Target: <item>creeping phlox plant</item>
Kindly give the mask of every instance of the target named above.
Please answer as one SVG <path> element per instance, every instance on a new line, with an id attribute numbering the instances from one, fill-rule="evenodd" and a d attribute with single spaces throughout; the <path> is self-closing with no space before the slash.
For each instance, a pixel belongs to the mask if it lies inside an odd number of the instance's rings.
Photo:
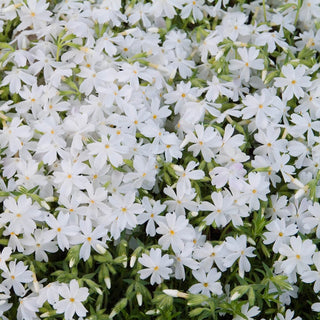
<path id="1" fill-rule="evenodd" d="M 0 0 L 0 164 L 1 168 L 0 255 L 0 318 L 12 320 L 55 319 L 184 319 L 249 319 L 282 320 L 317 319 L 320 308 L 320 256 L 320 135 L 320 0 L 210 0 Z"/>

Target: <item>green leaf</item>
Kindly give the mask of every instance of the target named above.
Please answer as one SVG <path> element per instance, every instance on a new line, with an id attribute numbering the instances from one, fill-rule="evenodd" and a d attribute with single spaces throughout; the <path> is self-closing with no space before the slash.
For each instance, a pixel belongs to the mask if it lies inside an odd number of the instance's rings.
<path id="1" fill-rule="evenodd" d="M 206 308 L 203 308 L 199 307 L 197 308 L 196 308 L 193 310 L 189 312 L 189 316 L 192 317 L 196 317 L 200 315 L 201 313 L 206 312 L 204 311 L 210 312 L 210 309 Z"/>

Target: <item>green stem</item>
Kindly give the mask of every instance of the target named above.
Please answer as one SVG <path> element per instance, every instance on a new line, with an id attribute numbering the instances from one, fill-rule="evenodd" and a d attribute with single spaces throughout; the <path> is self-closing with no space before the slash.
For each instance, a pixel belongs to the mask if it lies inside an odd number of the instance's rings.
<path id="1" fill-rule="evenodd" d="M 267 22 L 266 9 L 266 0 L 263 0 L 263 10 L 264 18 L 265 22 Z"/>

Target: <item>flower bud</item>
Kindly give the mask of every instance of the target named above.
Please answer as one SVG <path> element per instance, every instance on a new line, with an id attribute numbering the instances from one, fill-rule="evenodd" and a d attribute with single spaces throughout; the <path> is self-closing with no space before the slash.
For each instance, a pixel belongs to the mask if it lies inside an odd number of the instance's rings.
<path id="1" fill-rule="evenodd" d="M 141 293 L 137 293 L 136 296 L 137 301 L 139 306 L 143 305 L 142 304 L 142 300 L 143 302 L 142 298 L 143 298 Z"/>

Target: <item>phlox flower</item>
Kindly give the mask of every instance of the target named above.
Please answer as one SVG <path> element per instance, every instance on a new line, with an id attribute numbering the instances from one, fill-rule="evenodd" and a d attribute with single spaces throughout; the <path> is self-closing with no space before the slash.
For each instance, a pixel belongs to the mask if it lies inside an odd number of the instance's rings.
<path id="1" fill-rule="evenodd" d="M 279 253 L 288 258 L 281 262 L 280 269 L 287 275 L 289 275 L 296 272 L 301 275 L 305 272 L 310 270 L 310 266 L 313 262 L 312 257 L 315 251 L 316 247 L 312 242 L 313 241 L 309 239 L 302 241 L 300 236 L 293 237 L 293 235 L 290 239 L 290 246 L 284 243 L 279 249 Z"/>
<path id="2" fill-rule="evenodd" d="M 247 317 L 245 318 L 241 317 L 243 316 L 237 315 L 232 319 L 235 320 L 253 320 L 255 316 L 257 316 L 260 312 L 260 311 L 259 307 L 255 306 L 249 309 L 249 303 L 245 303 L 247 304 L 242 305 L 241 309 L 241 313 L 245 315 Z"/>
<path id="3" fill-rule="evenodd" d="M 144 210 L 142 205 L 135 202 L 135 193 L 131 191 L 123 195 L 116 193 L 109 197 L 109 201 L 111 205 L 111 210 L 110 221 L 112 221 L 111 226 L 111 234 L 115 239 L 119 238 L 121 232 L 126 228 L 132 230 L 138 223 L 137 219 L 137 215 L 141 214 Z"/>
<path id="4" fill-rule="evenodd" d="M 245 234 L 240 236 L 236 236 L 236 238 L 226 237 L 225 248 L 229 250 L 230 254 L 225 257 L 224 265 L 228 268 L 232 266 L 236 260 L 238 260 L 239 272 L 240 277 L 244 278 L 244 273 L 250 271 L 251 267 L 248 257 L 253 257 L 257 256 L 252 252 L 256 249 L 253 247 L 247 247 L 247 238 Z"/>
<path id="5" fill-rule="evenodd" d="M 166 39 L 163 44 L 164 48 L 168 49 L 166 50 L 171 50 L 171 49 L 176 51 L 177 56 L 181 56 L 185 55 L 185 52 L 190 52 L 191 42 L 191 40 L 187 38 L 187 34 L 186 33 L 181 31 L 182 30 L 172 30 L 166 34 Z"/>
<path id="6" fill-rule="evenodd" d="M 25 125 L 20 125 L 22 121 L 23 120 L 17 117 L 14 117 L 9 125 L 3 126 L 3 128 L 0 132 L 0 142 L 1 148 L 4 148 L 8 146 L 9 148 L 10 153 L 14 154 L 15 153 L 23 148 L 23 143 L 27 141 L 32 137 L 32 133 L 29 126 Z"/>
<path id="7" fill-rule="evenodd" d="M 12 307 L 12 303 L 8 303 L 8 299 L 10 299 L 10 294 L 9 290 L 5 287 L 1 285 L 0 286 L 0 316 L 4 317 L 3 318 L 3 320 L 8 320 L 3 315 L 4 312 L 8 310 Z"/>
<path id="8" fill-rule="evenodd" d="M 211 181 L 212 185 L 216 186 L 216 188 L 220 188 L 224 187 L 227 183 L 233 188 L 238 188 L 236 189 L 241 190 L 242 186 L 242 182 L 244 181 L 244 177 L 247 172 L 241 163 L 233 163 L 229 165 L 222 167 L 216 167 L 212 169 L 209 173 L 211 178 Z"/>
<path id="9" fill-rule="evenodd" d="M 176 279 L 180 279 L 185 280 L 185 271 L 184 266 L 186 266 L 191 269 L 195 270 L 199 268 L 199 263 L 192 258 L 192 254 L 194 247 L 193 243 L 191 242 L 187 242 L 184 247 L 180 252 L 176 252 L 174 256 L 173 257 L 175 262 L 174 263 L 174 275 Z"/>
<path id="10" fill-rule="evenodd" d="M 8 269 L 7 268 L 6 262 L 10 257 L 12 252 L 12 248 L 10 247 L 4 247 L 0 255 L 0 269 L 4 271 Z"/>
<path id="11" fill-rule="evenodd" d="M 71 160 L 61 160 L 61 167 L 62 171 L 55 171 L 54 174 L 55 180 L 54 178 L 54 183 L 59 186 L 59 193 L 66 197 L 71 194 L 72 190 L 81 189 L 85 189 L 89 183 L 87 178 L 82 175 L 86 167 L 86 165 L 80 162 L 72 163 Z"/>
<path id="12" fill-rule="evenodd" d="M 203 158 L 206 162 L 210 162 L 215 155 L 214 150 L 219 147 L 220 147 L 222 143 L 221 138 L 214 129 L 213 127 L 208 127 L 205 129 L 203 125 L 199 124 L 195 125 L 195 130 L 196 136 L 192 131 L 188 132 L 182 144 L 181 143 L 181 148 L 189 143 L 193 143 L 187 150 L 193 152 L 193 156 L 197 156 L 201 152 Z"/>
<path id="13" fill-rule="evenodd" d="M 146 279 L 151 275 L 150 282 L 152 286 L 155 283 L 160 284 L 164 278 L 166 280 L 170 278 L 170 274 L 172 273 L 172 269 L 170 267 L 173 263 L 173 259 L 170 259 L 168 253 L 161 257 L 161 251 L 158 247 L 157 249 L 151 248 L 149 255 L 143 254 L 137 261 L 147 268 L 142 270 L 138 271 L 141 279 Z"/>
<path id="14" fill-rule="evenodd" d="M 266 201 L 267 201 L 267 197 L 266 196 L 269 192 L 269 184 L 265 178 L 260 172 L 254 173 L 255 172 L 250 172 L 248 176 L 248 184 L 246 187 L 246 191 L 244 195 L 244 198 L 246 198 L 246 202 L 249 204 L 249 208 L 253 209 L 254 210 L 258 210 L 260 206 L 260 204 L 259 200 Z"/>
<path id="15" fill-rule="evenodd" d="M 16 259 L 15 261 L 11 261 L 10 260 L 9 265 L 7 270 L 3 271 L 1 275 L 4 280 L 3 279 L 2 285 L 6 287 L 7 289 L 11 289 L 13 287 L 15 294 L 19 296 L 23 296 L 25 293 L 25 289 L 22 283 L 29 283 L 33 281 L 32 272 L 28 270 L 27 271 L 28 267 L 24 265 L 23 261 L 16 262 Z"/>
<path id="16" fill-rule="evenodd" d="M 191 184 L 190 180 L 198 180 L 203 178 L 205 174 L 202 170 L 193 170 L 199 165 L 194 161 L 190 161 L 185 169 L 182 168 L 184 167 L 178 166 L 174 166 L 174 169 L 176 173 L 179 177 L 177 184 L 177 185 L 181 185 L 181 190 L 187 193 L 190 189 L 191 191 Z"/>
<path id="17" fill-rule="evenodd" d="M 51 17 L 51 11 L 46 10 L 50 4 L 43 0 L 28 0 L 21 8 L 19 14 L 21 21 L 17 29 L 19 31 L 26 29 L 27 27 L 31 27 L 35 29 L 40 29 L 46 26 L 49 21 L 51 20 L 50 15 Z"/>
<path id="18" fill-rule="evenodd" d="M 296 137 L 300 137 L 306 133 L 307 131 L 307 142 L 309 146 L 314 144 L 316 138 L 313 131 L 318 132 L 320 131 L 320 121 L 312 121 L 308 112 L 306 112 L 301 115 L 295 114 L 291 114 L 291 120 L 295 125 L 289 128 L 289 130 L 288 130 L 292 136 Z"/>
<path id="19" fill-rule="evenodd" d="M 303 16 L 303 21 L 309 21 L 313 19 L 314 18 L 320 18 L 320 10 L 319 6 L 320 2 L 319 0 L 307 0 L 302 3 L 299 14 L 302 16 L 298 15 L 301 21 Z"/>
<path id="20" fill-rule="evenodd" d="M 251 69 L 259 70 L 263 70 L 264 66 L 263 59 L 257 59 L 259 52 L 260 51 L 253 47 L 248 48 L 250 49 L 244 48 L 240 48 L 239 47 L 238 52 L 241 58 L 241 60 L 234 59 L 230 60 L 230 64 L 229 69 L 234 71 L 239 70 L 240 72 L 240 79 L 242 79 L 247 82 L 249 81 L 251 72 Z"/>
<path id="21" fill-rule="evenodd" d="M 69 215 L 62 212 L 59 212 L 59 213 L 56 219 L 53 215 L 48 216 L 46 220 L 46 221 L 48 225 L 55 234 L 59 248 L 63 251 L 66 249 L 69 249 L 70 245 L 70 238 L 68 237 L 74 237 L 77 233 L 79 230 L 78 226 L 74 225 L 69 225 L 70 220 Z"/>
<path id="22" fill-rule="evenodd" d="M 6 71 L 6 75 L 3 79 L 0 85 L 0 87 L 4 86 L 9 84 L 9 89 L 11 93 L 19 93 L 21 88 L 21 81 L 28 85 L 34 85 L 36 82 L 36 77 L 22 70 L 24 70 L 25 69 L 21 69 L 14 67 L 13 67 L 11 71 Z"/>
<path id="23" fill-rule="evenodd" d="M 192 15 L 195 20 L 202 20 L 203 18 L 203 13 L 202 11 L 204 3 L 204 0 L 195 0 L 197 1 L 191 0 L 184 0 L 184 5 L 181 11 L 181 13 L 180 15 L 182 19 L 184 19 L 188 18 L 192 11 Z"/>
<path id="24" fill-rule="evenodd" d="M 48 262 L 47 252 L 53 253 L 59 251 L 55 241 L 52 240 L 55 238 L 55 232 L 46 228 L 42 229 L 36 229 L 32 235 L 25 235 L 21 242 L 24 248 L 24 255 L 30 255 L 31 253 L 35 253 L 35 259 L 38 261 L 43 261 Z"/>
<path id="25" fill-rule="evenodd" d="M 143 197 L 142 201 L 142 205 L 144 208 L 144 212 L 140 213 L 137 218 L 138 224 L 142 224 L 148 221 L 146 227 L 146 234 L 152 236 L 152 237 L 156 235 L 156 230 L 155 223 L 159 224 L 159 223 L 163 218 L 164 217 L 159 215 L 165 210 L 166 206 L 165 204 L 161 204 L 160 200 L 156 201 L 147 197 Z"/>
<path id="26" fill-rule="evenodd" d="M 75 235 L 72 240 L 72 243 L 82 244 L 79 254 L 80 260 L 81 258 L 86 262 L 89 258 L 92 247 L 96 252 L 104 253 L 107 246 L 104 241 L 98 239 L 108 236 L 106 230 L 101 224 L 94 228 L 93 229 L 91 220 L 87 218 L 86 220 L 80 220 L 79 226 L 81 233 Z"/>
<path id="27" fill-rule="evenodd" d="M 107 136 L 102 136 L 101 142 L 93 142 L 88 145 L 89 154 L 96 156 L 94 161 L 96 168 L 101 169 L 106 163 L 108 159 L 112 165 L 116 167 L 120 166 L 123 162 L 123 155 L 127 150 L 127 148 L 121 144 L 122 142 L 116 135 L 112 135 L 109 139 Z"/>
<path id="28" fill-rule="evenodd" d="M 179 183 L 176 188 L 176 192 L 174 192 L 173 188 L 170 186 L 165 187 L 163 191 L 167 195 L 174 200 L 168 200 L 164 201 L 164 204 L 168 206 L 168 211 L 172 212 L 173 211 L 175 212 L 177 216 L 181 215 L 185 216 L 185 211 L 186 209 L 190 211 L 197 211 L 198 205 L 195 201 L 191 201 L 194 199 L 196 195 L 195 191 L 192 187 L 190 190 L 184 190 L 183 185 L 182 187 Z"/>
<path id="29" fill-rule="evenodd" d="M 192 271 L 193 276 L 200 282 L 197 284 L 192 285 L 189 289 L 189 291 L 193 294 L 198 294 L 198 293 L 206 295 L 210 297 L 211 293 L 215 295 L 221 295 L 223 292 L 221 283 L 216 280 L 219 280 L 221 276 L 221 272 L 217 272 L 217 268 L 212 268 L 206 275 L 205 271 L 203 269 L 195 270 Z"/>
<path id="30" fill-rule="evenodd" d="M 289 308 L 287 311 L 286 309 L 285 315 L 283 315 L 279 313 L 277 315 L 275 319 L 273 320 L 302 320 L 302 318 L 300 316 L 293 318 L 294 316 L 294 311 L 291 311 Z"/>
<path id="31" fill-rule="evenodd" d="M 176 216 L 175 212 L 171 213 L 167 213 L 164 221 L 159 221 L 159 227 L 155 230 L 158 234 L 162 235 L 158 242 L 165 251 L 171 246 L 174 252 L 178 252 L 183 250 L 185 241 L 192 241 L 194 234 L 194 232 L 191 226 L 189 226 L 189 221 L 185 217 L 181 215 L 177 217 Z"/>
<path id="32" fill-rule="evenodd" d="M 176 90 L 175 90 L 170 91 L 164 95 L 165 103 L 168 104 L 175 104 L 174 111 L 175 114 L 179 113 L 185 103 L 193 100 L 197 98 L 201 93 L 199 89 L 195 87 L 191 87 L 191 82 L 183 83 L 185 82 L 181 82 L 176 85 Z"/>
<path id="33" fill-rule="evenodd" d="M 262 89 L 261 94 L 255 93 L 252 95 L 248 94 L 242 101 L 245 107 L 242 109 L 243 119 L 249 119 L 253 118 L 255 124 L 257 128 L 265 129 L 268 125 L 269 121 L 269 118 L 273 116 L 276 111 L 272 104 L 276 101 L 275 94 L 271 91 L 267 89 Z"/>
<path id="34" fill-rule="evenodd" d="M 223 192 L 213 192 L 211 195 L 212 203 L 207 201 L 203 201 L 199 206 L 199 211 L 210 211 L 210 213 L 205 217 L 205 221 L 207 225 L 211 225 L 214 221 L 218 227 L 224 227 L 230 222 L 230 217 L 233 213 L 232 211 L 238 212 L 238 210 L 234 207 L 232 199 L 229 194 L 223 195 Z M 240 220 L 236 225 L 242 224 L 241 218 L 239 216 Z"/>
<path id="35" fill-rule="evenodd" d="M 226 271 L 226 266 L 225 268 L 224 263 L 225 251 L 224 244 L 212 246 L 212 244 L 208 242 L 207 242 L 202 246 L 194 249 L 193 257 L 198 260 L 200 260 L 200 265 L 199 263 L 200 268 L 206 271 L 207 273 L 212 267 L 214 263 L 221 271 Z"/>
<path id="36" fill-rule="evenodd" d="M 249 17 L 242 12 L 228 12 L 223 18 L 221 24 L 217 26 L 216 31 L 220 34 L 225 38 L 229 37 L 232 41 L 236 41 L 239 37 L 241 34 L 241 36 L 245 36 L 250 34 L 250 26 L 246 24 L 246 22 L 248 18 Z"/>
<path id="37" fill-rule="evenodd" d="M 316 252 L 313 256 L 313 262 L 316 269 L 317 270 L 311 270 L 303 272 L 301 276 L 301 280 L 306 283 L 314 283 L 313 289 L 315 293 L 318 293 L 320 290 L 320 252 Z"/>
<path id="38" fill-rule="evenodd" d="M 180 76 L 184 79 L 189 78 L 192 74 L 192 69 L 195 68 L 195 62 L 192 60 L 188 60 L 187 54 L 186 52 L 181 56 L 177 56 L 173 51 L 169 51 L 168 54 L 168 59 L 169 61 L 168 68 L 171 75 L 175 75 L 178 69 Z"/>
<path id="39" fill-rule="evenodd" d="M 281 152 L 286 152 L 287 140 L 283 139 L 279 139 L 280 132 L 280 128 L 276 128 L 272 126 L 268 127 L 264 130 L 259 129 L 258 131 L 259 132 L 254 135 L 254 139 L 258 142 L 262 144 L 262 145 L 255 148 L 254 153 L 254 154 L 261 155 L 267 155 L 265 154 L 272 155 L 278 154 Z"/>
<path id="40" fill-rule="evenodd" d="M 208 86 L 209 85 L 206 89 L 207 91 L 206 95 L 206 99 L 210 102 L 210 101 L 215 102 L 216 99 L 220 96 L 225 96 L 229 98 L 231 98 L 233 94 L 231 90 L 230 89 L 230 83 L 226 82 L 222 82 L 216 75 L 213 75 L 211 81 L 207 81 Z"/>
<path id="41" fill-rule="evenodd" d="M 314 203 L 313 205 L 309 205 L 308 210 L 311 215 L 312 216 L 307 216 L 303 218 L 304 229 L 310 232 L 315 228 L 317 238 L 320 238 L 320 207 L 319 203 Z"/>
<path id="42" fill-rule="evenodd" d="M 83 304 L 83 303 L 87 298 L 89 294 L 89 290 L 87 288 L 83 287 L 80 288 L 77 280 L 73 279 L 69 284 L 62 284 L 59 288 L 59 293 L 62 299 L 54 304 L 57 314 L 64 313 L 65 320 L 69 320 L 73 319 L 74 314 L 76 314 L 80 317 L 84 317 L 86 315 L 87 311 Z"/>
<path id="43" fill-rule="evenodd" d="M 279 249 L 282 244 L 289 244 L 290 238 L 292 236 L 298 232 L 298 227 L 294 224 L 290 224 L 286 223 L 286 219 L 282 218 L 281 220 L 276 218 L 266 225 L 266 229 L 269 230 L 262 235 L 266 238 L 263 242 L 265 244 L 269 244 L 273 243 L 273 247 L 272 248 L 275 253 L 279 252 Z"/>
<path id="44" fill-rule="evenodd" d="M 43 220 L 42 211 L 40 211 L 40 206 L 36 203 L 32 204 L 32 200 L 25 195 L 21 195 L 17 201 L 11 197 L 7 198 L 4 202 L 4 205 L 7 210 L 0 214 L 0 223 L 5 224 L 9 223 L 9 227 L 10 231 L 16 234 L 24 233 L 25 234 L 31 234 L 36 228 L 36 221 L 40 221 Z"/>
<path id="45" fill-rule="evenodd" d="M 132 25 L 136 24 L 140 20 L 145 28 L 149 28 L 151 25 L 150 18 L 149 20 L 148 13 L 150 12 L 151 4 L 149 3 L 144 4 L 144 3 L 139 2 L 137 3 L 136 3 L 130 12 L 130 15 L 128 19 L 129 23 Z"/>
<path id="46" fill-rule="evenodd" d="M 281 71 L 284 77 L 276 77 L 275 80 L 274 86 L 283 88 L 286 87 L 282 95 L 283 99 L 288 100 L 292 99 L 293 97 L 300 98 L 304 96 L 303 88 L 309 88 L 311 85 L 310 76 L 304 76 L 306 70 L 305 66 L 301 65 L 297 66 L 295 70 L 292 65 L 290 64 L 282 66 Z"/>
<path id="47" fill-rule="evenodd" d="M 156 18 L 159 17 L 166 17 L 170 19 L 171 19 L 176 15 L 176 11 L 175 7 L 181 9 L 181 5 L 179 0 L 153 0 L 152 2 L 152 6 L 150 10 L 150 14 L 151 12 Z"/>

